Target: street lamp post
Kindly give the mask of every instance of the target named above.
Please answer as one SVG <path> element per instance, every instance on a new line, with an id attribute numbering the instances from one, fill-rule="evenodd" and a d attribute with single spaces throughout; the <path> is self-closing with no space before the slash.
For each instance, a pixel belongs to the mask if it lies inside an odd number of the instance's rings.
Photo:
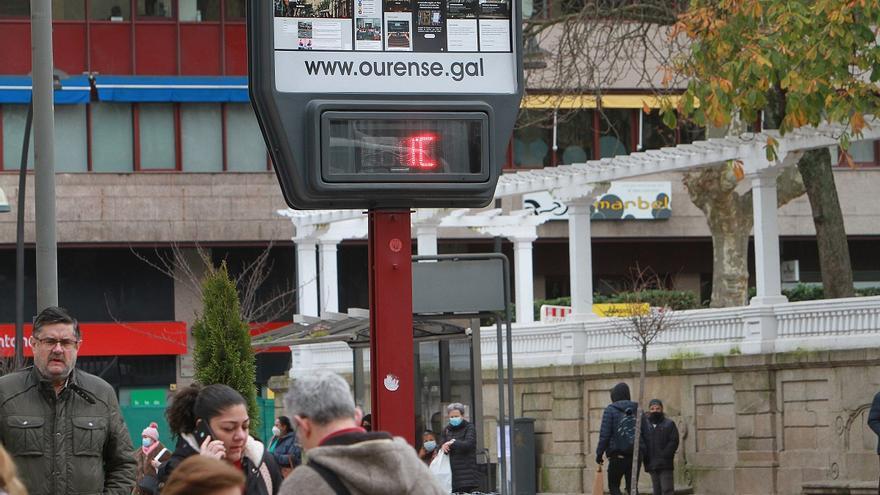
<path id="1" fill-rule="evenodd" d="M 26 192 L 27 160 L 33 114 L 33 96 L 28 108 L 24 131 L 21 159 L 19 173 L 19 182 L 17 202 L 16 249 L 16 274 L 15 305 L 16 317 L 14 347 L 15 351 L 14 368 L 19 369 L 23 366 L 24 362 L 23 350 L 24 332 L 24 218 Z"/>

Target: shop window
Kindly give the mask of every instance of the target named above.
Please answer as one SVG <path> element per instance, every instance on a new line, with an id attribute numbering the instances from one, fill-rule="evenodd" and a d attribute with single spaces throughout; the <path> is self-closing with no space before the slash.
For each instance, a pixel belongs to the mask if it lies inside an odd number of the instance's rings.
<path id="1" fill-rule="evenodd" d="M 52 0 L 52 12 L 53 20 L 83 20 L 85 17 L 85 8 L 83 0 Z"/>
<path id="2" fill-rule="evenodd" d="M 138 18 L 142 18 L 165 19 L 170 20 L 172 17 L 172 0 L 137 0 L 137 14 Z"/>
<path id="3" fill-rule="evenodd" d="M 852 142 L 849 147 L 849 153 L 854 163 L 862 165 L 878 165 L 878 160 L 877 147 L 878 141 L 863 141 Z"/>
<path id="4" fill-rule="evenodd" d="M 96 172 L 131 172 L 133 168 L 132 108 L 130 104 L 122 104 L 102 102 L 89 104 L 91 113 L 91 140 L 92 170 Z"/>
<path id="5" fill-rule="evenodd" d="M 632 149 L 631 143 L 632 123 L 632 111 L 625 109 L 604 109 L 599 116 L 599 141 L 600 157 L 605 158 L 628 154 Z"/>
<path id="6" fill-rule="evenodd" d="M 55 105 L 55 167 L 57 172 L 88 172 L 87 158 L 86 105 Z"/>
<path id="7" fill-rule="evenodd" d="M 89 17 L 92 20 L 98 20 L 119 22 L 131 20 L 131 6 L 129 0 L 90 0 Z"/>
<path id="8" fill-rule="evenodd" d="M 174 104 L 143 104 L 138 106 L 140 165 L 140 170 L 172 170 L 176 168 L 175 113 Z"/>
<path id="9" fill-rule="evenodd" d="M 582 163 L 594 158 L 593 110 L 574 110 L 563 112 L 558 112 L 557 123 L 557 160 L 563 164 Z"/>
<path id="10" fill-rule="evenodd" d="M 30 12 L 29 6 L 30 4 L 30 0 L 4 0 L 0 2 L 0 18 L 7 17 L 30 17 Z"/>
<path id="11" fill-rule="evenodd" d="M 178 17 L 181 22 L 198 22 L 209 21 L 213 22 L 220 21 L 220 15 L 221 9 L 220 0 L 178 0 Z"/>
<path id="12" fill-rule="evenodd" d="M 27 105 L 3 105 L 0 109 L 2 112 L 2 136 L 3 168 L 6 170 L 19 170 L 21 161 L 21 154 L 27 109 Z M 31 140 L 31 144 L 28 155 L 27 168 L 33 169 L 33 145 Z M 30 139 L 33 140 L 33 132 Z"/>
<path id="13" fill-rule="evenodd" d="M 225 4 L 226 8 L 225 16 L 227 20 L 244 20 L 246 16 L 246 0 L 226 0 Z"/>
<path id="14" fill-rule="evenodd" d="M 183 170 L 187 172 L 222 172 L 223 168 L 222 145 L 222 122 L 220 104 L 187 104 L 181 106 L 181 134 Z"/>
<path id="15" fill-rule="evenodd" d="M 663 123 L 659 110 L 652 110 L 650 114 L 642 114 L 642 149 L 646 150 L 661 149 L 659 148 L 674 146 L 676 142 L 675 130 L 668 127 Z"/>
<path id="16" fill-rule="evenodd" d="M 55 109 L 55 142 L 56 172 L 87 172 L 85 105 L 57 105 Z M 4 105 L 2 109 L 3 149 L 3 162 L 5 170 L 19 170 L 21 162 L 21 150 L 27 110 L 27 105 Z M 27 167 L 33 169 L 34 143 L 33 129 L 30 136 Z"/>
<path id="17" fill-rule="evenodd" d="M 265 144 L 252 107 L 248 104 L 227 104 L 225 109 L 226 113 L 226 134 L 225 138 L 227 149 L 227 170 L 241 172 L 258 172 L 267 170 L 267 161 Z"/>
<path id="18" fill-rule="evenodd" d="M 691 121 L 682 121 L 679 125 L 679 144 L 689 144 L 695 141 L 706 140 L 706 132 L 705 128 L 698 125 Z"/>
<path id="19" fill-rule="evenodd" d="M 525 110 L 520 113 L 516 128 L 513 134 L 513 163 L 515 167 L 524 168 L 538 168 L 551 165 L 552 153 L 553 121 L 551 112 L 539 110 Z"/>

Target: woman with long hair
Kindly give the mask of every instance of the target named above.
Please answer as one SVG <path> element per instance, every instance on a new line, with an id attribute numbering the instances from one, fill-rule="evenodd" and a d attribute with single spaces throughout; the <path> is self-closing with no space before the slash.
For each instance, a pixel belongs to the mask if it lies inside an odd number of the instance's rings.
<path id="1" fill-rule="evenodd" d="M 1 444 L 0 446 L 0 494 L 9 495 L 27 495 L 27 491 L 25 487 L 18 477 L 16 467 L 12 458 Z"/>
<path id="2" fill-rule="evenodd" d="M 170 476 L 163 489 L 162 495 L 240 495 L 245 482 L 245 478 L 243 473 L 227 463 L 205 456 L 195 455 L 183 460 Z"/>
<path id="3" fill-rule="evenodd" d="M 196 454 L 224 461 L 244 473 L 246 481 L 243 495 L 276 495 L 283 479 L 274 458 L 263 445 L 249 434 L 250 419 L 245 400 L 237 391 L 224 384 L 214 384 L 203 387 L 194 385 L 180 390 L 174 397 L 166 412 L 168 423 L 172 432 L 178 439 L 175 451 L 167 462 L 160 467 L 159 482 L 166 482 L 184 460 Z"/>

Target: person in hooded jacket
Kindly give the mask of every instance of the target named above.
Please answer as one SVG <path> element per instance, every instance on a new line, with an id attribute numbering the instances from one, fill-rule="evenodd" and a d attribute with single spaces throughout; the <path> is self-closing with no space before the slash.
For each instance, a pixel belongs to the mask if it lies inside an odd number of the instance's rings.
<path id="1" fill-rule="evenodd" d="M 237 391 L 226 385 L 214 384 L 203 387 L 195 384 L 179 391 L 174 397 L 166 412 L 168 423 L 172 433 L 178 437 L 176 448 L 170 459 L 159 468 L 159 484 L 165 483 L 176 468 L 187 458 L 194 455 L 202 455 L 222 460 L 242 471 L 246 480 L 243 495 L 276 495 L 283 479 L 273 455 L 269 453 L 262 443 L 249 435 L 250 420 L 245 399 Z M 200 443 L 195 435 L 202 431 L 210 432 Z"/>
<path id="2" fill-rule="evenodd" d="M 305 452 L 306 462 L 285 479 L 279 495 L 390 495 L 394 494 L 421 495 L 441 495 L 445 493 L 411 446 L 402 438 L 394 438 L 387 432 L 375 431 L 367 432 L 361 425 L 361 411 L 356 407 L 347 382 L 337 374 L 325 370 L 297 376 L 285 397 L 287 409 L 296 425 L 297 436 Z"/>
<path id="3" fill-rule="evenodd" d="M 630 485 L 631 481 L 633 448 L 623 449 L 612 439 L 618 433 L 618 428 L 627 417 L 634 417 L 637 412 L 637 403 L 630 400 L 630 391 L 627 384 L 621 382 L 614 386 L 610 392 L 612 403 L 604 409 L 596 455 L 596 463 L 603 464 L 603 456 L 608 458 L 609 464 L 607 471 L 608 486 L 611 495 L 621 495 L 620 484 L 621 478 L 625 478 L 626 493 L 630 493 Z"/>
<path id="4" fill-rule="evenodd" d="M 653 488 L 653 495 L 674 495 L 674 457 L 679 444 L 679 435 L 675 422 L 665 417 L 662 400 L 652 399 L 649 403 L 649 410 L 646 420 L 642 421 L 640 448 L 645 469 L 651 476 Z"/>
<path id="5" fill-rule="evenodd" d="M 452 493 L 468 493 L 477 490 L 480 484 L 479 473 L 476 462 L 476 433 L 474 425 L 463 418 L 465 407 L 460 403 L 452 403 L 447 406 L 448 422 L 441 435 L 441 450 L 449 455 L 452 474 Z"/>

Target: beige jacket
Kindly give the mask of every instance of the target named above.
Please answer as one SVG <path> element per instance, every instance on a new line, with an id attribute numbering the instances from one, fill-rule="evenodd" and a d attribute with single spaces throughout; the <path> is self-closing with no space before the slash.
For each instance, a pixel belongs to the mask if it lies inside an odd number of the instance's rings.
<path id="1" fill-rule="evenodd" d="M 444 494 L 425 464 L 419 459 L 414 449 L 400 437 L 392 439 L 374 439 L 348 445 L 337 445 L 316 447 L 308 451 L 307 455 L 309 462 L 315 461 L 334 472 L 353 495 L 395 495 L 399 494 L 422 495 L 440 495 Z M 334 495 L 334 492 L 318 473 L 306 464 L 295 469 L 282 485 L 279 495 Z"/>

